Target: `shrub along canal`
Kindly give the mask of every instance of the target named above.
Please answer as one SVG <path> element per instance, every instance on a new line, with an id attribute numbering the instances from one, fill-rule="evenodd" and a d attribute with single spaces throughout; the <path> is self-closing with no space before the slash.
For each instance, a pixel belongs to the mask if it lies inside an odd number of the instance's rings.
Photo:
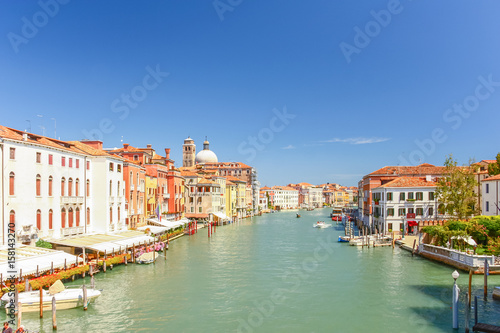
<path id="1" fill-rule="evenodd" d="M 211 238 L 207 237 L 207 228 L 192 236 L 186 236 L 171 242 L 166 261 L 161 256 L 154 265 L 123 265 L 95 276 L 96 287 L 103 289 L 102 296 L 85 311 L 81 308 L 57 312 L 58 332 L 130 332 L 134 331 L 209 332 L 452 332 L 451 294 L 453 282 L 451 275 L 454 269 L 429 261 L 397 248 L 386 247 L 363 249 L 336 242 L 339 235 L 344 231 L 328 218 L 330 209 L 317 209 L 313 211 L 301 211 L 302 218 L 296 218 L 296 211 L 268 214 L 218 228 Z M 483 276 L 473 276 L 473 293 L 479 296 L 480 321 L 500 325 L 500 303 L 491 299 L 491 288 L 500 284 L 500 276 L 489 276 L 489 294 L 486 307 L 482 299 Z M 35 312 L 23 314 L 23 324 L 31 329 L 52 333 L 51 314 L 46 312 L 42 321 Z M 457 282 L 460 288 L 460 332 L 464 327 L 464 307 L 468 281 L 467 272 L 461 272 Z M 332 228 L 320 229 L 312 227 L 319 219 L 332 224 Z M 82 284 L 84 280 L 80 279 L 71 284 Z"/>

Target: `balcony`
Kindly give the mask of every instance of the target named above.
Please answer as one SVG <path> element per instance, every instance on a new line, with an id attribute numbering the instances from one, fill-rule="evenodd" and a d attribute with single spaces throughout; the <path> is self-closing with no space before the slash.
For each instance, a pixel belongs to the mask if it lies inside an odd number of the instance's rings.
<path id="1" fill-rule="evenodd" d="M 115 226 L 116 225 L 113 224 L 109 225 L 109 230 L 110 232 L 114 232 L 115 230 Z"/>
<path id="2" fill-rule="evenodd" d="M 131 191 L 135 190 L 135 185 L 133 184 L 130 185 L 130 189 Z"/>
<path id="3" fill-rule="evenodd" d="M 170 197 L 170 193 L 163 193 L 163 198 L 165 199 L 169 199 Z"/>
<path id="4" fill-rule="evenodd" d="M 115 200 L 115 197 L 114 196 L 110 196 L 109 198 L 109 202 L 110 204 L 114 204 Z"/>
<path id="5" fill-rule="evenodd" d="M 85 229 L 83 226 L 79 226 L 77 227 L 73 227 L 61 228 L 61 236 L 63 237 L 67 237 L 77 235 L 84 234 Z"/>
<path id="6" fill-rule="evenodd" d="M 84 202 L 84 197 L 82 196 L 62 196 L 61 199 L 61 204 L 83 204 Z"/>

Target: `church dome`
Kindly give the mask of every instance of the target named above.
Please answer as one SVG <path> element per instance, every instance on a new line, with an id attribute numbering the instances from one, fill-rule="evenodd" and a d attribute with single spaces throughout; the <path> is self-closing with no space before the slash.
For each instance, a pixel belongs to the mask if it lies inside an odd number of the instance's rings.
<path id="1" fill-rule="evenodd" d="M 196 155 L 195 162 L 196 164 L 213 163 L 217 163 L 218 161 L 218 159 L 216 155 L 213 151 L 209 150 L 202 150 Z"/>
<path id="2" fill-rule="evenodd" d="M 217 163 L 218 159 L 215 153 L 209 149 L 209 142 L 207 140 L 203 143 L 204 149 L 197 154 L 195 159 L 195 163 L 198 164 L 213 163 Z"/>

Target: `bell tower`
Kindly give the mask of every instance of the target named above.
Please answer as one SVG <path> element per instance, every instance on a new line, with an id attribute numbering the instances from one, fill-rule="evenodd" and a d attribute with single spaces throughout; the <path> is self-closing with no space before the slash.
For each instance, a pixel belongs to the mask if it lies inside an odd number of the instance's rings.
<path id="1" fill-rule="evenodd" d="M 192 167 L 195 165 L 196 145 L 194 144 L 194 140 L 189 137 L 188 138 L 184 140 L 183 149 L 183 167 Z"/>

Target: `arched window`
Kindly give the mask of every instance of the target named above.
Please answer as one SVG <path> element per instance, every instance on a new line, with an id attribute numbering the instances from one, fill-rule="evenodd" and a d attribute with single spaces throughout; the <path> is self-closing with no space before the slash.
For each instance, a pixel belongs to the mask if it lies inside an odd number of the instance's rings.
<path id="1" fill-rule="evenodd" d="M 63 208 L 62 207 L 61 214 L 61 227 L 64 228 L 66 227 L 66 210 Z"/>
<path id="2" fill-rule="evenodd" d="M 61 196 L 64 196 L 65 194 L 65 180 L 64 176 L 61 180 Z"/>
<path id="3" fill-rule="evenodd" d="M 68 211 L 68 225 L 70 228 L 73 227 L 73 219 L 74 215 L 73 213 L 73 209 L 70 207 Z"/>
<path id="4" fill-rule="evenodd" d="M 110 179 L 109 188 L 109 196 L 112 196 L 112 182 Z"/>
<path id="5" fill-rule="evenodd" d="M 87 220 L 87 225 L 90 225 L 90 208 L 87 208 L 86 218 Z"/>
<path id="6" fill-rule="evenodd" d="M 38 173 L 36 176 L 36 196 L 41 196 L 41 177 Z"/>
<path id="7" fill-rule="evenodd" d="M 120 196 L 120 181 L 118 181 L 117 184 L 117 191 L 116 195 L 119 196 Z"/>
<path id="8" fill-rule="evenodd" d="M 15 193 L 14 186 L 15 188 L 15 176 L 14 172 L 10 172 L 9 177 L 9 195 L 14 195 Z"/>
<path id="9" fill-rule="evenodd" d="M 73 181 L 72 178 L 69 178 L 68 183 L 68 196 L 72 196 Z"/>
<path id="10" fill-rule="evenodd" d="M 40 230 L 41 230 L 41 210 L 37 210 L 36 215 L 36 219 L 37 229 Z"/>
<path id="11" fill-rule="evenodd" d="M 9 229 L 16 231 L 15 220 L 15 211 L 13 210 L 11 210 L 10 213 L 9 225 Z"/>
<path id="12" fill-rule="evenodd" d="M 131 186 L 132 184 L 133 186 L 133 173 L 134 172 L 130 171 L 130 182 L 129 180 Z"/>
<path id="13" fill-rule="evenodd" d="M 110 217 L 110 225 L 113 221 L 113 219 L 112 208 L 111 206 L 109 211 Z"/>
<path id="14" fill-rule="evenodd" d="M 78 227 L 80 224 L 80 211 L 78 207 L 75 210 L 75 216 L 76 226 Z"/>
<path id="15" fill-rule="evenodd" d="M 75 196 L 79 196 L 79 179 L 77 178 L 75 182 Z"/>
<path id="16" fill-rule="evenodd" d="M 48 196 L 52 196 L 52 191 L 53 177 L 51 176 L 49 176 L 48 185 Z"/>
<path id="17" fill-rule="evenodd" d="M 53 212 L 51 208 L 49 211 L 49 230 L 52 230 L 53 228 Z"/>
<path id="18" fill-rule="evenodd" d="M 89 179 L 87 179 L 86 184 L 86 196 L 89 197 L 90 193 L 90 183 Z"/>
<path id="19" fill-rule="evenodd" d="M 441 214 L 445 214 L 445 205 L 441 203 L 440 205 L 439 203 L 438 209 L 438 213 Z"/>

